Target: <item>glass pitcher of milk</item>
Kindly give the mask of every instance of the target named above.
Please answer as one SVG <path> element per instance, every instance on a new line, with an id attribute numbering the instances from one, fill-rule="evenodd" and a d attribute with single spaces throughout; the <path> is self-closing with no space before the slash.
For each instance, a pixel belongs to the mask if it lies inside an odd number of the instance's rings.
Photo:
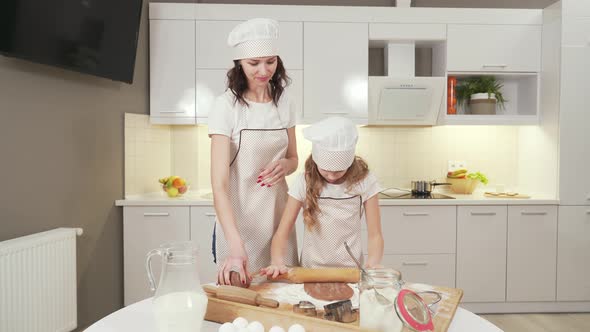
<path id="1" fill-rule="evenodd" d="M 156 321 L 159 332 L 200 332 L 207 306 L 208 299 L 201 286 L 198 271 L 198 248 L 191 242 L 177 242 L 163 245 L 149 252 L 146 259 L 146 269 L 152 291 L 155 291 L 153 302 Z M 151 258 L 157 255 L 161 256 L 162 264 L 160 278 L 157 289 L 151 266 Z"/>

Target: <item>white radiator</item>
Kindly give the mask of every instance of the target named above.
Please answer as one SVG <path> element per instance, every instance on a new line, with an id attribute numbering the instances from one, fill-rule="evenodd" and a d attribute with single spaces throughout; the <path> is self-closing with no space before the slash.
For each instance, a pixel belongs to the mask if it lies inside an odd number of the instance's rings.
<path id="1" fill-rule="evenodd" d="M 59 228 L 50 231 L 38 233 L 18 238 L 0 242 L 0 332 L 56 332 L 61 331 L 68 332 L 74 330 L 77 326 L 77 290 L 76 267 L 76 235 L 82 235 L 82 228 Z"/>

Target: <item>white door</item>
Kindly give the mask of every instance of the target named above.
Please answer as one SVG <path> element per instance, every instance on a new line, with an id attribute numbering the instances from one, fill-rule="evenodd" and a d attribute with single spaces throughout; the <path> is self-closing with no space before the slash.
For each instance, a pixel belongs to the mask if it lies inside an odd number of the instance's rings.
<path id="1" fill-rule="evenodd" d="M 559 206 L 558 234 L 557 278 L 557 301 L 590 301 L 590 259 L 588 258 L 590 251 L 590 207 L 586 206 Z"/>
<path id="2" fill-rule="evenodd" d="M 457 248 L 456 287 L 464 290 L 463 302 L 505 302 L 506 266 L 506 242 L 507 220 L 507 206 L 459 206 L 457 212 Z"/>
<path id="3" fill-rule="evenodd" d="M 358 123 L 366 123 L 368 115 L 368 23 L 332 23 L 304 22 L 304 61 L 305 65 L 304 86 L 304 115 L 305 121 L 310 123 L 331 116 L 345 116 Z"/>
<path id="4" fill-rule="evenodd" d="M 152 123 L 163 124 L 195 124 L 195 22 L 188 20 L 150 20 L 150 119 Z"/>
<path id="5" fill-rule="evenodd" d="M 542 33 L 540 25 L 467 25 L 449 24 L 448 28 L 447 51 L 447 71 L 497 71 L 520 72 L 539 72 L 541 60 L 541 41 Z"/>
<path id="6" fill-rule="evenodd" d="M 508 206 L 508 213 L 507 270 L 506 300 L 515 302 L 534 301 L 555 301 L 557 235 L 557 206 L 524 206 Z"/>
<path id="7" fill-rule="evenodd" d="M 124 207 L 124 234 L 124 302 L 126 306 L 154 295 L 150 290 L 145 266 L 147 253 L 165 243 L 184 241 L 188 241 L 190 236 L 189 227 L 189 207 L 171 207 L 144 206 L 140 207 Z M 161 257 L 155 256 L 152 260 L 152 269 L 156 283 L 158 283 L 161 269 Z"/>
<path id="8" fill-rule="evenodd" d="M 590 113 L 588 109 L 590 102 L 590 95 L 587 90 L 590 85 L 590 47 L 562 47 L 562 59 L 561 84 L 559 131 L 560 137 L 559 188 L 559 195 L 560 203 L 564 205 L 590 205 L 590 178 L 587 174 L 587 170 L 590 164 L 590 132 L 587 127 L 590 122 Z"/>
<path id="9" fill-rule="evenodd" d="M 216 215 L 213 206 L 192 206 L 190 211 L 191 215 L 190 222 L 190 239 L 199 246 L 199 275 L 201 284 L 215 282 L 217 279 L 217 267 L 213 260 L 212 250 L 213 246 L 212 238 Z"/>

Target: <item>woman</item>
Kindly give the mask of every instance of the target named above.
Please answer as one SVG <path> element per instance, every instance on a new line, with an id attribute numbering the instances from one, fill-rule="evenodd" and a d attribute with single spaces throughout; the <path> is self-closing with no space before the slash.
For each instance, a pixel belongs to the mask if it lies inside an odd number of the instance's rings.
<path id="1" fill-rule="evenodd" d="M 295 135 L 295 109 L 286 96 L 284 89 L 289 80 L 277 51 L 277 42 L 279 31 L 278 22 L 268 19 L 253 19 L 237 25 L 229 34 L 228 45 L 234 49 L 234 67 L 227 72 L 227 91 L 216 99 L 214 108 L 209 117 L 209 135 L 211 139 L 211 179 L 217 220 L 213 236 L 214 242 L 214 254 L 218 268 L 218 284 L 230 284 L 230 271 L 239 272 L 241 281 L 246 284 L 251 277 L 248 271 L 256 271 L 269 265 L 271 240 L 280 220 L 287 198 L 287 188 L 285 176 L 294 172 L 298 163 Z M 285 264 L 297 265 L 296 235 L 292 234 L 288 240 Z"/>

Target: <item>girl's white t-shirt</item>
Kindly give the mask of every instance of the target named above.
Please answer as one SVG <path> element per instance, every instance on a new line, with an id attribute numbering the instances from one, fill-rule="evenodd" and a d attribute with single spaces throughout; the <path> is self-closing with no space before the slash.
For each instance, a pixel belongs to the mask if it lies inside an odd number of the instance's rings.
<path id="1" fill-rule="evenodd" d="M 334 184 L 326 183 L 320 195 L 322 197 L 343 198 L 360 195 L 363 203 L 375 195 L 379 193 L 382 189 L 377 179 L 371 172 L 361 181 L 352 187 L 349 192 L 346 191 L 347 185 L 346 183 L 340 184 Z M 304 173 L 299 173 L 291 184 L 288 194 L 297 200 L 304 203 L 306 196 L 306 185 Z"/>
<path id="2" fill-rule="evenodd" d="M 264 103 L 259 103 L 248 101 L 249 107 L 241 105 L 238 101 L 234 104 L 235 97 L 229 89 L 224 93 L 216 98 L 213 108 L 209 114 L 208 119 L 208 135 L 219 134 L 230 137 L 232 142 L 238 142 L 241 129 L 269 129 L 290 128 L 295 126 L 296 122 L 296 110 L 294 104 L 285 91 L 280 99 L 277 107 L 272 102 Z"/>

